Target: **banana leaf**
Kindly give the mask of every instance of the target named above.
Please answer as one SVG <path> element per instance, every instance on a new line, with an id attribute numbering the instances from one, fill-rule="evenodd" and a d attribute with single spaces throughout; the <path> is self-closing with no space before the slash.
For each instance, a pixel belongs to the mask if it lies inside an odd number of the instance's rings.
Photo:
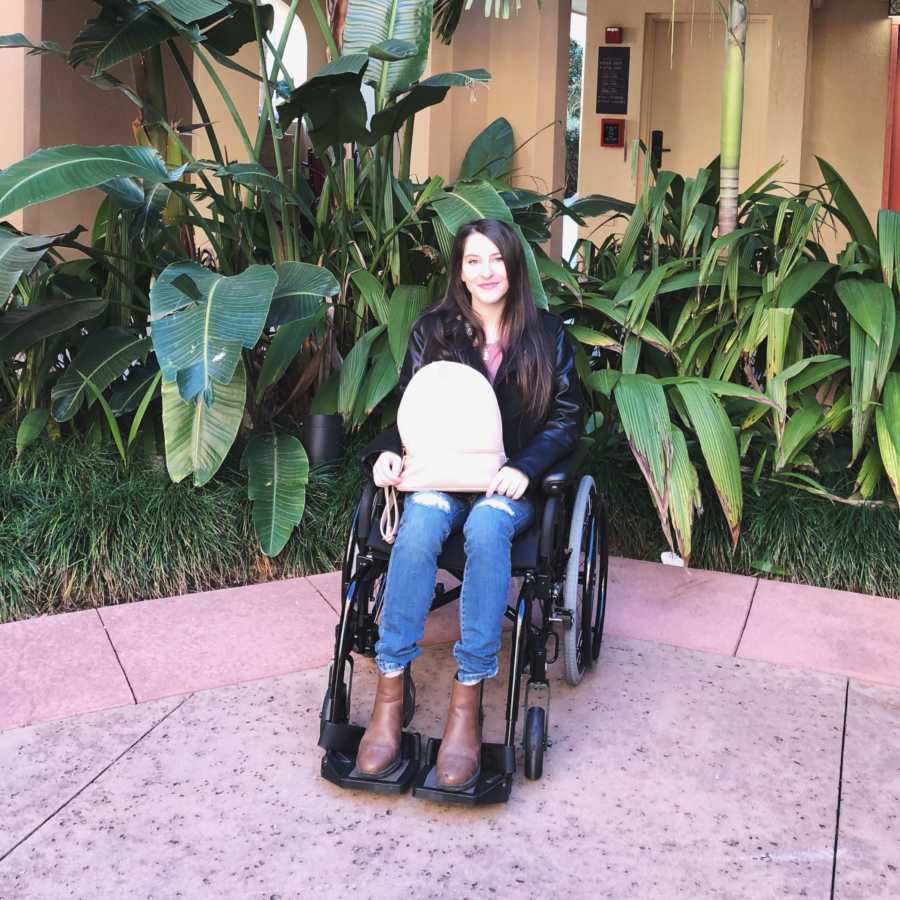
<path id="1" fill-rule="evenodd" d="M 93 333 L 85 340 L 78 353 L 54 386 L 51 393 L 51 408 L 54 419 L 59 422 L 67 421 L 74 417 L 81 407 L 86 395 L 87 386 L 86 378 L 100 393 L 120 376 L 131 365 L 137 361 L 144 361 L 151 348 L 150 338 L 127 329 L 112 327 Z M 88 395 L 88 407 L 93 403 L 92 397 Z"/>
<path id="2" fill-rule="evenodd" d="M 347 16 L 343 33 L 342 54 L 367 54 L 370 47 L 391 40 L 403 41 L 416 47 L 416 54 L 393 62 L 372 59 L 365 75 L 365 80 L 374 86 L 381 97 L 407 89 L 421 78 L 427 64 L 432 18 L 432 0 L 354 0 L 347 6 Z"/>
<path id="3" fill-rule="evenodd" d="M 512 167 L 512 158 L 514 147 L 512 126 L 507 119 L 500 117 L 492 122 L 476 136 L 466 151 L 458 176 L 458 180 L 504 180 L 509 174 Z"/>
<path id="4" fill-rule="evenodd" d="M 278 281 L 273 296 L 265 327 L 274 327 L 315 314 L 325 298 L 334 296 L 340 292 L 340 285 L 334 275 L 323 267 L 306 263 L 289 261 L 277 266 Z"/>
<path id="5" fill-rule="evenodd" d="M 272 436 L 255 435 L 251 437 L 244 452 L 241 465 L 248 470 L 248 497 L 252 504 L 252 519 L 263 553 L 270 557 L 276 556 L 283 550 L 295 528 L 301 521 L 305 507 L 306 489 L 309 479 L 309 462 L 304 448 L 297 438 L 289 435 L 281 434 Z"/>
<path id="6" fill-rule="evenodd" d="M 0 316 L 0 361 L 7 359 L 27 349 L 38 342 L 101 315 L 105 310 L 109 301 L 105 298 L 85 298 L 29 306 L 8 311 Z"/>
<path id="7" fill-rule="evenodd" d="M 198 398 L 190 401 L 183 400 L 175 381 L 163 381 L 162 386 L 162 417 L 165 440 L 167 470 L 172 480 L 177 483 L 193 473 L 195 486 L 202 486 L 213 477 L 226 457 L 236 437 L 243 418 L 246 398 L 246 378 L 243 363 L 239 358 L 233 379 L 227 385 L 217 386 L 214 402 L 210 405 Z"/>
<path id="8" fill-rule="evenodd" d="M 66 145 L 38 151 L 0 172 L 0 220 L 28 206 L 60 197 L 76 191 L 97 186 L 119 177 L 140 178 L 150 184 L 168 181 L 172 176 L 161 158 L 155 151 L 145 147 L 117 146 L 86 147 L 74 145 Z"/>
<path id="9" fill-rule="evenodd" d="M 213 384 L 226 385 L 232 381 L 242 348 L 253 349 L 261 335 L 278 280 L 275 270 L 269 266 L 253 265 L 238 275 L 227 277 L 211 271 L 195 263 L 181 262 L 167 266 L 151 288 L 151 333 L 154 347 L 165 381 L 176 380 L 181 397 L 187 401 L 201 394 L 208 405 L 214 400 Z"/>
<path id="10" fill-rule="evenodd" d="M 0 307 L 6 300 L 21 277 L 32 272 L 47 250 L 59 236 L 30 235 L 26 234 L 18 235 L 0 226 Z"/>
<path id="11" fill-rule="evenodd" d="M 137 5 L 103 3 L 99 17 L 89 20 L 73 42 L 68 58 L 69 64 L 76 68 L 93 61 L 95 74 L 101 73 L 121 62 L 157 46 L 177 34 L 176 30 L 159 15 L 152 5 L 145 3 Z"/>

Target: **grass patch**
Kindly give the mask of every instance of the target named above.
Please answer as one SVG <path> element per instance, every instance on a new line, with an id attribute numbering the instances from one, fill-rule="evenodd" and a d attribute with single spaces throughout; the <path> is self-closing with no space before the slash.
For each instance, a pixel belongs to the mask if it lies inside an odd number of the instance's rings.
<path id="1" fill-rule="evenodd" d="M 232 458 L 213 482 L 200 489 L 170 482 L 161 458 L 147 456 L 125 474 L 114 450 L 81 439 L 35 445 L 16 462 L 13 431 L 0 432 L 0 621 L 329 571 L 339 566 L 351 515 L 361 490 L 362 476 L 355 456 L 370 434 L 355 435 L 344 462 L 330 469 L 312 471 L 303 521 L 278 559 L 268 559 L 259 550 L 251 523 L 245 481 Z M 900 598 L 900 532 L 894 510 L 850 508 L 773 484 L 763 483 L 758 492 L 746 488 L 744 526 L 737 550 L 732 554 L 727 528 L 710 483 L 702 483 L 705 510 L 695 529 L 693 566 L 756 576 L 762 563 L 792 581 Z M 595 463 L 595 472 L 610 493 L 612 553 L 654 561 L 667 548 L 642 478 L 630 458 Z"/>
<path id="2" fill-rule="evenodd" d="M 303 521 L 278 559 L 269 559 L 260 552 L 253 530 L 244 476 L 236 470 L 237 457 L 229 461 L 214 482 L 197 490 L 188 482 L 172 484 L 159 457 L 144 458 L 126 474 L 114 450 L 80 439 L 32 446 L 19 462 L 15 460 L 14 434 L 0 433 L 0 621 L 302 575 L 335 569 L 342 556 L 349 514 L 360 492 L 362 476 L 354 453 L 363 439 L 354 440 L 344 464 L 311 472 Z"/>

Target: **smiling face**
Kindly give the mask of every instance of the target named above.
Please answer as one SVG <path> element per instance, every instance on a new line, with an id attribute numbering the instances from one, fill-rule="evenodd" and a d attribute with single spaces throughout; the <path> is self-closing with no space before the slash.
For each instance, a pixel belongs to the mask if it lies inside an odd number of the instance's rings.
<path id="1" fill-rule="evenodd" d="M 488 307 L 503 303 L 510 287 L 505 264 L 498 246 L 481 233 L 473 232 L 466 239 L 463 253 L 460 276 L 472 299 L 473 308 L 478 311 L 480 307 Z"/>

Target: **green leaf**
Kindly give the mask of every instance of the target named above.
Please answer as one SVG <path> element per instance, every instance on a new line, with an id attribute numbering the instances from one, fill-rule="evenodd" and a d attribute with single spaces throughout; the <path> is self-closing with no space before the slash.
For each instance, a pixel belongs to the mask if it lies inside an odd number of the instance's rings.
<path id="1" fill-rule="evenodd" d="M 389 395 L 399 381 L 399 370 L 392 353 L 385 349 L 377 357 L 370 371 L 364 409 L 365 414 L 369 415 L 382 400 Z"/>
<path id="2" fill-rule="evenodd" d="M 9 311 L 0 316 L 0 361 L 9 358 L 27 349 L 39 341 L 58 333 L 65 331 L 81 322 L 92 319 L 102 314 L 108 304 L 108 300 L 104 298 L 87 298 L 37 305 Z"/>
<path id="3" fill-rule="evenodd" d="M 863 500 L 870 500 L 876 491 L 883 472 L 882 460 L 879 455 L 879 447 L 873 444 L 866 453 L 855 483 L 855 491 Z"/>
<path id="4" fill-rule="evenodd" d="M 110 405 L 114 415 L 118 417 L 136 410 L 147 390 L 149 385 L 154 381 L 159 370 L 155 367 L 151 369 L 141 366 L 130 367 L 127 380 L 117 383 L 113 388 L 110 394 Z"/>
<path id="5" fill-rule="evenodd" d="M 117 146 L 86 147 L 74 145 L 67 145 L 37 151 L 0 172 L 0 220 L 28 206 L 60 197 L 79 190 L 94 187 L 118 177 L 130 177 L 141 178 L 150 183 L 166 182 L 170 177 L 169 171 L 155 150 L 143 147 Z"/>
<path id="6" fill-rule="evenodd" d="M 471 184 L 457 184 L 452 192 L 443 192 L 431 203 L 449 232 L 454 235 L 461 226 L 478 219 L 491 218 L 513 224 L 512 214 L 504 201 L 491 185 L 484 181 Z"/>
<path id="7" fill-rule="evenodd" d="M 402 365 L 406 354 L 410 333 L 414 323 L 429 305 L 430 301 L 429 287 L 417 286 L 399 285 L 392 294 L 389 306 L 388 330 L 390 349 L 398 368 Z"/>
<path id="8" fill-rule="evenodd" d="M 149 338 L 126 329 L 112 327 L 93 333 L 86 339 L 77 355 L 54 386 L 51 393 L 51 406 L 53 417 L 59 422 L 69 421 L 81 408 L 85 395 L 86 381 L 102 392 L 132 364 L 137 360 L 143 361 L 150 350 L 151 343 Z"/>
<path id="9" fill-rule="evenodd" d="M 246 395 L 246 378 L 243 363 L 239 358 L 233 379 L 229 384 L 217 387 L 214 402 L 210 406 L 200 398 L 190 401 L 183 400 L 174 381 L 162 381 L 162 415 L 165 441 L 167 467 L 172 481 L 179 482 L 193 473 L 195 486 L 201 486 L 209 481 L 219 469 L 236 437 L 243 418 Z"/>
<path id="10" fill-rule="evenodd" d="M 679 555 L 683 558 L 685 565 L 689 565 L 692 551 L 692 529 L 695 515 L 702 510 L 702 503 L 697 472 L 690 460 L 683 432 L 673 424 L 671 428 L 673 452 L 672 461 L 670 502 L 669 511 L 679 550 Z"/>
<path id="11" fill-rule="evenodd" d="M 409 117 L 424 109 L 443 101 L 451 87 L 468 85 L 489 80 L 490 76 L 484 69 L 476 69 L 441 74 L 427 79 L 414 86 L 396 102 L 387 104 L 384 109 L 373 116 L 370 123 L 371 132 L 376 137 L 383 137 L 397 132 Z"/>
<path id="12" fill-rule="evenodd" d="M 417 55 L 418 49 L 416 45 L 408 41 L 396 39 L 388 39 L 371 46 L 366 50 L 369 57 L 385 62 L 394 62 L 412 58 Z"/>
<path id="13" fill-rule="evenodd" d="M 157 371 L 146 386 L 143 396 L 141 398 L 130 427 L 126 446 L 130 449 L 138 434 L 140 427 L 142 421 L 150 404 L 156 395 L 157 388 L 161 380 L 162 375 L 161 371 Z"/>
<path id="14" fill-rule="evenodd" d="M 775 377 L 783 368 L 784 358 L 794 313 L 792 309 L 771 308 L 767 313 L 767 339 L 766 343 L 767 359 L 766 377 L 770 379 Z"/>
<path id="15" fill-rule="evenodd" d="M 279 121 L 285 129 L 296 119 L 305 115 L 309 123 L 309 136 L 319 156 L 331 146 L 354 142 L 370 145 L 374 140 L 367 128 L 368 113 L 361 89 L 363 75 L 370 61 L 368 55 L 356 53 L 343 56 L 326 65 L 314 76 L 291 92 L 289 101 L 278 106 Z"/>
<path id="16" fill-rule="evenodd" d="M 632 203 L 601 195 L 589 195 L 576 199 L 566 200 L 565 205 L 569 215 L 574 218 L 583 220 L 589 218 L 615 213 L 622 215 L 631 216 L 634 212 L 635 207 Z"/>
<path id="17" fill-rule="evenodd" d="M 357 270 L 351 277 L 352 282 L 364 298 L 367 305 L 380 325 L 387 325 L 389 317 L 389 305 L 384 286 L 376 277 L 366 270 Z"/>
<path id="18" fill-rule="evenodd" d="M 820 261 L 812 261 L 801 265 L 785 278 L 778 290 L 777 297 L 777 306 L 784 308 L 792 308 L 805 297 L 822 278 L 834 268 L 832 263 Z"/>
<path id="19" fill-rule="evenodd" d="M 564 286 L 580 301 L 581 290 L 574 272 L 561 263 L 552 259 L 538 247 L 534 252 L 538 270 L 541 276 L 549 278 Z"/>
<path id="20" fill-rule="evenodd" d="M 882 406 L 876 409 L 875 416 L 877 441 L 883 467 L 895 496 L 900 504 L 900 373 L 893 372 L 888 375 L 885 383 Z"/>
<path id="21" fill-rule="evenodd" d="M 179 391 L 185 401 L 202 393 L 208 405 L 213 399 L 213 381 L 222 386 L 231 382 L 243 348 L 252 349 L 261 335 L 278 280 L 275 270 L 269 266 L 253 265 L 238 275 L 227 277 L 211 271 L 195 263 L 181 262 L 167 266 L 151 288 L 151 333 L 154 347 L 165 381 L 177 380 Z"/>
<path id="22" fill-rule="evenodd" d="M 872 248 L 877 248 L 877 240 L 871 224 L 863 208 L 846 183 L 831 165 L 817 156 L 817 160 L 825 182 L 831 193 L 835 213 L 848 229 L 853 240 Z"/>
<path id="23" fill-rule="evenodd" d="M 893 303 L 893 295 L 886 285 L 868 280 L 852 278 L 838 281 L 836 287 L 837 294 L 848 312 L 862 329 L 872 338 L 876 345 L 880 343 L 883 309 L 886 302 Z"/>
<path id="24" fill-rule="evenodd" d="M 309 474 L 309 462 L 304 448 L 297 438 L 289 435 L 266 436 L 255 435 L 251 437 L 244 452 L 242 466 L 246 466 L 249 472 L 248 495 L 253 504 L 252 515 L 254 525 L 263 553 L 270 557 L 277 556 L 284 548 L 303 515 Z"/>
<path id="25" fill-rule="evenodd" d="M 84 388 L 88 390 L 101 407 L 111 435 L 113 439 L 123 463 L 127 466 L 127 454 L 123 441 L 121 431 L 108 403 L 103 396 L 102 392 L 87 375 L 81 374 Z"/>
<path id="26" fill-rule="evenodd" d="M 198 27 L 203 29 L 204 46 L 215 49 L 218 54 L 228 57 L 236 55 L 242 47 L 256 40 L 252 9 L 251 0 L 243 0 L 237 5 L 232 1 L 230 8 L 223 9 L 223 14 L 210 16 L 209 21 L 218 23 L 208 28 L 206 22 L 200 22 Z M 274 26 L 274 9 L 272 5 L 259 3 L 258 0 L 252 0 L 256 2 L 261 27 L 264 32 L 271 32 Z"/>
<path id="27" fill-rule="evenodd" d="M 895 279 L 900 286 L 900 215 L 897 211 L 882 209 L 878 215 L 878 242 L 883 275 L 885 284 L 889 287 L 894 288 Z"/>
<path id="28" fill-rule="evenodd" d="M 34 44 L 22 32 L 0 36 L 0 49 L 6 48 L 29 49 L 28 55 L 39 55 L 49 53 L 65 56 L 66 54 L 62 47 L 51 41 L 42 42 L 38 44 Z"/>
<path id="29" fill-rule="evenodd" d="M 340 292 L 340 285 L 334 275 L 328 270 L 322 267 L 300 262 L 285 262 L 277 267 L 278 281 L 274 292 L 266 326 L 273 327 L 313 315 L 317 312 L 325 298 L 334 296 Z"/>
<path id="30" fill-rule="evenodd" d="M 584 326 L 576 325 L 567 325 L 566 328 L 569 334 L 575 339 L 589 346 L 611 348 L 621 353 L 622 348 L 618 341 L 606 334 Z"/>
<path id="31" fill-rule="evenodd" d="M 230 0 L 148 0 L 153 4 L 182 23 L 187 25 L 220 12 L 228 7 Z"/>
<path id="32" fill-rule="evenodd" d="M 699 383 L 678 385 L 678 389 L 697 437 L 711 477 L 713 481 L 735 546 L 739 535 L 743 504 L 738 447 L 732 426 L 720 403 L 712 393 Z"/>
<path id="33" fill-rule="evenodd" d="M 43 256 L 47 249 L 54 242 L 54 237 L 39 235 L 17 235 L 4 228 L 0 228 L 0 305 L 1 307 L 21 277 L 31 273 Z"/>
<path id="34" fill-rule="evenodd" d="M 18 428 L 16 438 L 16 453 L 17 459 L 43 432 L 49 419 L 50 413 L 49 409 L 43 408 L 36 408 L 29 411 L 22 420 Z"/>
<path id="35" fill-rule="evenodd" d="M 296 320 L 281 326 L 267 349 L 264 362 L 256 386 L 256 397 L 257 403 L 266 389 L 280 379 L 299 351 L 303 343 L 322 320 L 320 313 L 306 318 Z"/>
<path id="36" fill-rule="evenodd" d="M 512 126 L 506 118 L 500 117 L 493 121 L 477 135 L 468 148 L 460 168 L 458 179 L 462 181 L 479 179 L 486 180 L 501 180 L 507 178 L 512 168 L 512 158 L 514 147 Z"/>
<path id="37" fill-rule="evenodd" d="M 806 403 L 789 418 L 785 426 L 782 439 L 779 444 L 775 467 L 778 472 L 789 464 L 815 434 L 821 429 L 825 422 L 822 408 L 815 400 Z"/>
<path id="38" fill-rule="evenodd" d="M 376 338 L 385 330 L 385 326 L 379 325 L 365 333 L 354 345 L 346 357 L 340 370 L 340 377 L 338 393 L 338 411 L 347 416 L 351 415 L 366 372 L 371 347 Z"/>
<path id="39" fill-rule="evenodd" d="M 387 41 L 401 41 L 413 46 L 416 51 L 414 55 L 395 62 L 384 62 L 376 58 L 371 61 L 365 77 L 383 96 L 403 90 L 419 80 L 425 70 L 430 42 L 430 32 L 432 20 L 432 0 L 355 0 L 347 6 L 347 16 L 343 33 L 342 54 L 368 54 L 369 48 Z"/>
<path id="40" fill-rule="evenodd" d="M 177 33 L 173 27 L 162 19 L 150 5 L 130 6 L 126 4 L 120 4 L 115 7 L 105 5 L 97 18 L 89 20 L 73 42 L 68 59 L 69 64 L 76 68 L 90 61 L 94 62 L 94 73 L 102 73 L 116 64 L 157 46 Z"/>
<path id="41" fill-rule="evenodd" d="M 615 388 L 614 396 L 622 423 L 632 452 L 647 483 L 661 522 L 668 544 L 672 544 L 669 526 L 670 477 L 672 461 L 672 435 L 665 395 L 661 386 L 651 376 L 622 374 Z"/>

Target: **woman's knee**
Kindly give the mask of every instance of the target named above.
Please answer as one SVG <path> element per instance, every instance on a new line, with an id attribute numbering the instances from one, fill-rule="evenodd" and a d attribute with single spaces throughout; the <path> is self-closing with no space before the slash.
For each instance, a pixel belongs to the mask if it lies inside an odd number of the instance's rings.
<path id="1" fill-rule="evenodd" d="M 482 546 L 495 547 L 507 545 L 512 542 L 515 529 L 515 513 L 506 497 L 498 495 L 480 500 L 471 510 L 463 529 L 467 547 L 477 548 Z"/>
<path id="2" fill-rule="evenodd" d="M 452 511 L 449 499 L 439 492 L 420 492 L 409 495 L 406 499 L 395 546 L 438 552 L 449 534 L 452 518 Z"/>

